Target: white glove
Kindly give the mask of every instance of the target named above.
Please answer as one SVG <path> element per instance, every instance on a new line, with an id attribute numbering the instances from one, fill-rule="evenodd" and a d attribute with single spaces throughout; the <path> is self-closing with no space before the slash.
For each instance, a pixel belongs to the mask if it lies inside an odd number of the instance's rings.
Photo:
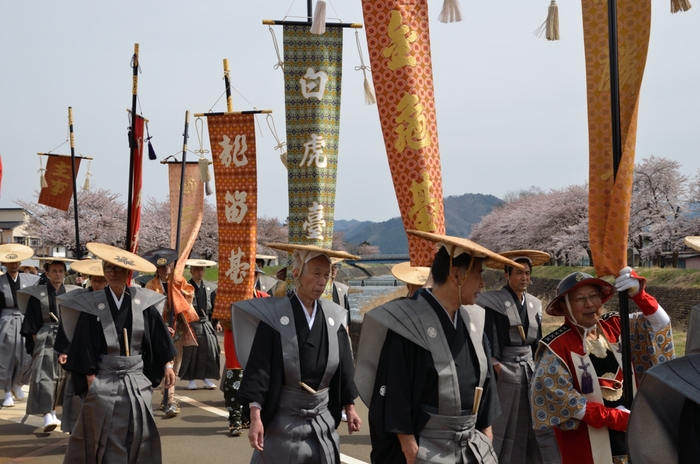
<path id="1" fill-rule="evenodd" d="M 639 292 L 641 285 L 639 279 L 632 276 L 633 272 L 636 276 L 636 274 L 630 267 L 626 267 L 620 271 L 620 276 L 616 280 L 615 286 L 617 291 L 620 292 L 627 290 L 630 295 L 633 295 Z"/>
<path id="2" fill-rule="evenodd" d="M 631 411 L 624 406 L 620 405 L 615 408 L 616 409 L 617 409 L 627 413 L 631 413 L 629 412 Z"/>

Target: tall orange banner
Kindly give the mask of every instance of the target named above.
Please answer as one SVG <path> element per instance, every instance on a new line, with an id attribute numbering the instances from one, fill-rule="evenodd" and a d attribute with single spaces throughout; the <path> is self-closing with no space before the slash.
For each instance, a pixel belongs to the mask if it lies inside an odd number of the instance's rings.
<path id="1" fill-rule="evenodd" d="M 427 0 L 362 0 L 367 39 L 381 125 L 393 181 L 405 229 L 414 229 L 427 232 L 445 234 L 442 184 L 431 60 Z M 413 266 L 431 266 L 435 252 L 434 244 L 413 236 L 408 236 L 410 260 Z"/>
<path id="2" fill-rule="evenodd" d="M 254 292 L 257 221 L 257 174 L 254 114 L 227 114 L 207 117 L 216 188 L 219 247 L 219 280 L 213 318 L 223 321 L 230 321 L 230 305 L 237 301 L 252 298 Z"/>
<path id="3" fill-rule="evenodd" d="M 47 183 L 47 187 L 42 188 L 39 196 L 38 203 L 64 211 L 68 210 L 73 194 L 72 163 L 72 157 L 63 155 L 49 155 L 46 167 L 45 178 Z M 79 170 L 80 158 L 75 157 L 76 169 L 76 177 Z"/>
<path id="4" fill-rule="evenodd" d="M 611 109 L 607 3 L 602 1 L 582 1 L 587 81 L 589 138 L 589 236 L 592 258 L 598 276 L 617 275 L 627 264 L 627 248 L 634 165 L 639 97 L 646 60 L 650 34 L 651 12 L 651 0 L 617 0 L 620 104 L 622 154 L 616 177 L 613 173 Z"/>
<path id="5" fill-rule="evenodd" d="M 200 177 L 198 163 L 186 163 L 185 170 L 185 180 L 183 186 L 183 202 L 181 219 L 180 244 L 177 255 L 186 259 L 179 259 L 177 268 L 185 266 L 179 262 L 184 263 L 197 238 L 203 217 L 203 201 L 204 195 L 203 184 Z M 171 248 L 175 249 L 177 237 L 177 225 L 182 167 L 181 163 L 169 163 L 170 206 L 171 218 Z"/>

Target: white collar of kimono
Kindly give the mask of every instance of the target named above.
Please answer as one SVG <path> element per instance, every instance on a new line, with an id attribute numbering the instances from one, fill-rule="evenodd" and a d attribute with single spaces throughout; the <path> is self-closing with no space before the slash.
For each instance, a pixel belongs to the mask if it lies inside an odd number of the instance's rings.
<path id="1" fill-rule="evenodd" d="M 112 287 L 108 287 L 116 305 L 118 310 L 122 309 L 121 308 L 122 303 L 124 299 L 124 296 L 126 292 L 125 290 L 122 292 L 121 297 L 118 298 L 111 288 Z"/>
<path id="2" fill-rule="evenodd" d="M 295 296 L 298 300 L 304 309 L 304 314 L 306 318 L 309 329 L 311 329 L 315 320 L 315 319 L 317 312 L 317 302 L 315 299 L 313 302 L 313 310 L 311 314 L 311 316 L 309 313 L 307 309 L 304 305 L 302 301 L 298 296 L 295 289 Z"/>

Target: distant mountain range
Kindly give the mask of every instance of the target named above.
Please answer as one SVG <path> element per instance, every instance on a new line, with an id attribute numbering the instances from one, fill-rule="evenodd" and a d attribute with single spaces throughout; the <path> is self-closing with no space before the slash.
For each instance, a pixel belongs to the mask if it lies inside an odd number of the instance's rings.
<path id="1" fill-rule="evenodd" d="M 383 222 L 360 221 L 356 220 L 335 220 L 334 231 L 343 232 L 346 242 L 357 245 L 365 241 L 374 246 L 378 246 L 382 254 L 408 254 L 408 243 L 401 218 L 397 217 Z M 466 194 L 458 196 L 449 196 L 444 199 L 446 234 L 462 237 L 468 237 L 474 224 L 479 223 L 482 217 L 488 214 L 495 208 L 501 206 L 504 202 L 500 199 L 492 195 L 474 194 Z"/>

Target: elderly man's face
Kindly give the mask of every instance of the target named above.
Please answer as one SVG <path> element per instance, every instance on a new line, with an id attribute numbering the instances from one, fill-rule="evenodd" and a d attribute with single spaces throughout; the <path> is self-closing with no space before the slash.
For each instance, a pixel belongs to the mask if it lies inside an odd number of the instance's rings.
<path id="1" fill-rule="evenodd" d="M 61 263 L 53 263 L 49 265 L 47 273 L 48 278 L 50 282 L 54 287 L 58 287 L 63 284 L 65 276 L 65 266 Z"/>
<path id="2" fill-rule="evenodd" d="M 304 267 L 303 272 L 297 279 L 297 292 L 302 300 L 318 300 L 322 295 L 330 276 L 330 262 L 325 256 L 321 255 L 314 258 L 307 262 Z"/>
<path id="3" fill-rule="evenodd" d="M 127 269 L 105 262 L 103 265 L 103 272 L 105 276 L 109 286 L 115 291 L 120 290 L 126 284 L 127 274 Z"/>
<path id="4" fill-rule="evenodd" d="M 584 327 L 593 327 L 599 320 L 603 312 L 602 306 L 603 306 L 599 287 L 592 285 L 584 285 L 571 291 L 568 296 L 571 308 L 575 322 Z M 561 301 L 562 308 L 565 314 L 569 314 L 565 306 L 565 302 Z"/>

